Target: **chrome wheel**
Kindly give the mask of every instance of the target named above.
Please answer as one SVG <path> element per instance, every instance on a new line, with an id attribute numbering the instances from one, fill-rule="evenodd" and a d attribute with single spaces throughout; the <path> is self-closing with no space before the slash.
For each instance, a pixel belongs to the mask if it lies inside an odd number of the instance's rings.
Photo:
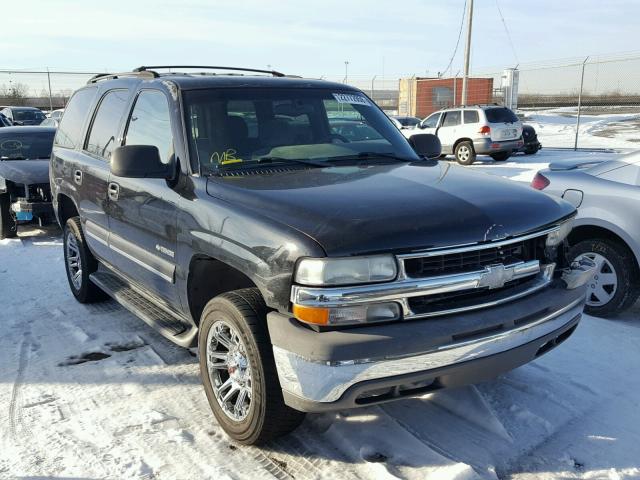
<path id="1" fill-rule="evenodd" d="M 251 369 L 247 354 L 246 348 L 237 330 L 227 322 L 220 320 L 213 323 L 208 333 L 206 347 L 206 357 L 209 379 L 216 399 L 220 407 L 229 418 L 235 421 L 241 421 L 245 419 L 250 411 L 252 393 L 252 382 Z"/>
<path id="2" fill-rule="evenodd" d="M 469 147 L 465 145 L 463 145 L 458 148 L 457 154 L 458 158 L 461 162 L 466 162 L 470 159 L 471 153 L 471 151 Z"/>
<path id="3" fill-rule="evenodd" d="M 76 290 L 80 290 L 82 286 L 82 262 L 77 240 L 75 236 L 72 232 L 68 232 L 66 239 L 66 257 L 67 267 L 71 281 Z"/>
<path id="4" fill-rule="evenodd" d="M 615 269 L 609 260 L 602 255 L 594 252 L 587 252 L 576 257 L 576 261 L 585 258 L 592 260 L 596 265 L 596 272 L 591 282 L 587 287 L 587 297 L 586 304 L 589 306 L 598 307 L 607 304 L 615 295 L 617 290 L 618 280 L 617 274 Z"/>

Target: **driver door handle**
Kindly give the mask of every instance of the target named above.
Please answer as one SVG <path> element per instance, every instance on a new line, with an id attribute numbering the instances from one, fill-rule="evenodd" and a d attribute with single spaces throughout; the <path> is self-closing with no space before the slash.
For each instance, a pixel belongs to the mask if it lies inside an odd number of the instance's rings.
<path id="1" fill-rule="evenodd" d="M 113 201 L 117 201 L 119 196 L 119 187 L 118 183 L 110 182 L 108 186 L 108 198 Z"/>
<path id="2" fill-rule="evenodd" d="M 74 181 L 77 185 L 81 185 L 82 183 L 82 171 L 80 170 L 75 170 L 74 173 L 73 178 L 74 176 Z"/>

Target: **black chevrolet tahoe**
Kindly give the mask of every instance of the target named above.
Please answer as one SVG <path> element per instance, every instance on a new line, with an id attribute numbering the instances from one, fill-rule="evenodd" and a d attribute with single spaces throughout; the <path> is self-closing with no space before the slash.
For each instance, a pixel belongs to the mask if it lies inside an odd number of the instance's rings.
<path id="1" fill-rule="evenodd" d="M 307 413 L 371 405 L 487 379 L 537 358 L 569 337 L 579 322 L 593 265 L 587 261 L 566 265 L 564 239 L 570 231 L 574 208 L 567 203 L 511 181 L 434 160 L 441 151 L 431 137 L 416 134 L 409 143 L 388 118 L 362 91 L 345 85 L 240 68 L 240 74 L 183 73 L 161 67 L 141 67 L 132 72 L 96 76 L 72 96 L 56 135 L 49 170 L 55 212 L 64 232 L 64 256 L 71 291 L 79 302 L 94 302 L 110 296 L 169 339 L 184 347 L 197 347 L 203 386 L 217 421 L 232 438 L 244 444 L 260 443 L 293 430 Z M 332 118 L 367 126 L 367 136 L 343 137 Z"/>

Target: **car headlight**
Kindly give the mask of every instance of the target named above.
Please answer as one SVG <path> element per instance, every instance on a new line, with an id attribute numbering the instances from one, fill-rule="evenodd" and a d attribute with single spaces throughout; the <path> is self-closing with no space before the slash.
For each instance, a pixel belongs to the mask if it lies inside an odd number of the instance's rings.
<path id="1" fill-rule="evenodd" d="M 547 235 L 546 246 L 550 247 L 554 247 L 558 245 L 568 236 L 571 231 L 573 227 L 573 219 L 571 219 L 566 221 L 559 225 L 558 229 L 555 230 Z"/>
<path id="2" fill-rule="evenodd" d="M 397 273 L 396 259 L 391 255 L 377 255 L 373 256 L 349 257 L 343 258 L 304 258 L 299 262 L 294 279 L 296 283 L 309 286 L 333 286 L 372 283 L 395 280 Z"/>

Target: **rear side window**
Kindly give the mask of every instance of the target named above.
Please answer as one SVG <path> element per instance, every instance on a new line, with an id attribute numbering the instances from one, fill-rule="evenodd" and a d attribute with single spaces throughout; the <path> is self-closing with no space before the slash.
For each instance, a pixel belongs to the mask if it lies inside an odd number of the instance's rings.
<path id="1" fill-rule="evenodd" d="M 518 117 L 509 109 L 505 107 L 498 107 L 496 108 L 490 108 L 485 110 L 485 114 L 488 122 L 491 123 L 513 123 L 519 121 Z"/>
<path id="2" fill-rule="evenodd" d="M 467 124 L 479 123 L 479 115 L 477 111 L 473 110 L 465 110 L 464 113 L 464 123 Z"/>
<path id="3" fill-rule="evenodd" d="M 443 113 L 444 117 L 442 125 L 443 127 L 460 125 L 461 121 L 461 112 L 459 111 L 450 111 Z"/>
<path id="4" fill-rule="evenodd" d="M 76 92 L 72 97 L 66 107 L 65 114 L 57 130 L 55 140 L 55 145 L 66 148 L 74 148 L 81 144 L 82 129 L 97 90 L 96 88 L 86 88 Z"/>
<path id="5" fill-rule="evenodd" d="M 109 161 L 112 152 L 116 147 L 117 142 L 116 137 L 121 120 L 125 112 L 129 95 L 128 90 L 121 89 L 108 91 L 102 98 L 94 118 L 85 150 Z M 64 117 L 66 120 L 66 111 Z"/>
<path id="6" fill-rule="evenodd" d="M 169 107 L 166 96 L 160 91 L 147 90 L 141 92 L 137 99 L 130 119 L 125 142 L 126 145 L 152 145 L 157 147 L 162 161 L 165 164 L 169 162 L 173 154 L 173 141 L 171 128 Z"/>

